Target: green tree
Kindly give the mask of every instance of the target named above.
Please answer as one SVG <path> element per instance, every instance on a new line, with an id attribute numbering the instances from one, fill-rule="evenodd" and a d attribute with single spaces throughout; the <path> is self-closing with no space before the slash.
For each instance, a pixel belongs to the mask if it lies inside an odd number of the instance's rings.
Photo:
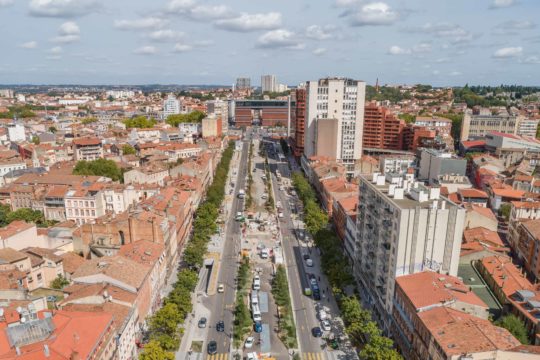
<path id="1" fill-rule="evenodd" d="M 40 143 L 40 138 L 38 136 L 34 135 L 31 140 L 31 142 L 35 144 L 35 145 L 39 145 Z"/>
<path id="2" fill-rule="evenodd" d="M 111 178 L 114 181 L 123 181 L 123 171 L 117 165 L 113 160 L 109 160 L 101 158 L 93 161 L 83 161 L 85 160 L 78 161 L 73 170 L 72 174 L 76 175 L 99 176 L 103 176 Z"/>
<path id="3" fill-rule="evenodd" d="M 51 125 L 48 129 L 49 132 L 53 133 L 53 134 L 57 132 L 57 131 L 56 127 L 52 126 Z"/>
<path id="4" fill-rule="evenodd" d="M 122 154 L 125 155 L 132 155 L 136 154 L 136 151 L 134 147 L 128 144 L 126 144 L 122 146 Z"/>
<path id="5" fill-rule="evenodd" d="M 506 329 L 523 344 L 529 344 L 529 341 L 526 328 L 522 320 L 512 314 L 509 314 L 502 317 L 494 323 L 496 325 L 502 327 Z"/>
<path id="6" fill-rule="evenodd" d="M 408 113 L 401 113 L 403 114 L 399 114 L 398 117 L 403 120 L 407 123 L 414 123 L 416 119 L 416 116 Z"/>
<path id="7" fill-rule="evenodd" d="M 509 203 L 504 203 L 500 205 L 498 212 L 500 216 L 504 217 L 506 221 L 509 221 L 510 216 L 511 212 L 511 204 Z"/>
<path id="8" fill-rule="evenodd" d="M 157 122 L 154 118 L 149 119 L 146 117 L 141 115 L 134 118 L 129 119 L 125 119 L 123 122 L 126 126 L 128 129 L 133 128 L 153 128 L 154 126 Z"/>
<path id="9" fill-rule="evenodd" d="M 159 342 L 155 340 L 151 340 L 150 342 L 146 344 L 143 350 L 139 355 L 139 360 L 174 360 L 175 356 L 173 352 L 166 351 L 160 346 Z"/>
<path id="10" fill-rule="evenodd" d="M 51 288 L 56 289 L 62 289 L 66 286 L 70 284 L 70 283 L 66 278 L 61 275 L 58 275 L 51 283 Z"/>
<path id="11" fill-rule="evenodd" d="M 181 314 L 176 303 L 168 302 L 150 318 L 149 324 L 149 328 L 152 333 L 161 334 L 166 334 L 171 336 L 176 334 L 178 325 L 182 319 Z"/>
<path id="12" fill-rule="evenodd" d="M 84 117 L 81 121 L 82 124 L 85 125 L 96 122 L 99 120 L 95 117 L 86 117 L 85 119 Z"/>
<path id="13" fill-rule="evenodd" d="M 187 114 L 177 114 L 169 115 L 166 120 L 167 121 L 165 122 L 174 127 L 176 127 L 181 123 L 200 123 L 204 118 L 206 115 L 205 113 L 197 110 L 194 111 Z"/>
<path id="14" fill-rule="evenodd" d="M 114 100 L 114 97 L 111 95 L 108 96 L 108 101 L 111 102 L 115 101 Z"/>

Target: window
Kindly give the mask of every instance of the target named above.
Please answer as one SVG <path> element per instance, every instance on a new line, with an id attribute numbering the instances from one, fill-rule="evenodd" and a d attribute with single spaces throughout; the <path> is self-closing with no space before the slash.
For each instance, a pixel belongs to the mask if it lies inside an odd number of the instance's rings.
<path id="1" fill-rule="evenodd" d="M 42 280 L 42 275 L 43 274 L 39 273 L 37 275 L 37 280 L 40 281 Z"/>

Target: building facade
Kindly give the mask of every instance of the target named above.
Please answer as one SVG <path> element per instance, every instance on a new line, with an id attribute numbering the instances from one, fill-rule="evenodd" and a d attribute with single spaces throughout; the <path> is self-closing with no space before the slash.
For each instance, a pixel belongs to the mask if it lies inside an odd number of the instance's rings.
<path id="1" fill-rule="evenodd" d="M 170 115 L 179 114 L 180 114 L 181 110 L 180 101 L 173 95 L 171 94 L 164 100 L 163 105 L 163 117 L 166 118 Z"/>
<path id="2" fill-rule="evenodd" d="M 263 93 L 268 92 L 276 92 L 277 90 L 277 85 L 276 76 L 274 75 L 265 75 L 261 76 L 261 90 Z"/>
<path id="3" fill-rule="evenodd" d="M 308 81 L 307 86 L 307 94 L 304 153 L 308 158 L 317 154 L 317 121 L 327 119 L 337 119 L 337 137 L 335 141 L 336 147 L 333 152 L 337 154 L 336 160 L 345 165 L 349 174 L 353 174 L 355 161 L 359 160 L 362 155 L 362 143 L 364 123 L 365 82 L 361 81 L 343 78 L 326 78 L 315 81 Z"/>
<path id="4" fill-rule="evenodd" d="M 359 206 L 357 220 L 357 234 L 354 273 L 361 290 L 361 297 L 368 307 L 373 308 L 373 314 L 386 332 L 391 332 L 390 322 L 395 281 L 397 277 L 427 270 L 437 271 L 443 274 L 457 275 L 460 248 L 465 219 L 465 210 L 455 204 L 440 196 L 439 188 L 428 188 L 417 182 L 409 175 L 402 177 L 376 173 L 370 178 L 360 175 Z"/>

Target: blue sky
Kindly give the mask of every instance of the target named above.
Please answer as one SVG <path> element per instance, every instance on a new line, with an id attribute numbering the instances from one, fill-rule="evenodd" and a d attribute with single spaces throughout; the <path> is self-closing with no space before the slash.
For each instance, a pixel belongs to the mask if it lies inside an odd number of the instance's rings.
<path id="1" fill-rule="evenodd" d="M 66 84 L 232 84 L 237 76 L 250 76 L 254 85 L 260 84 L 260 74 L 275 74 L 279 82 L 294 85 L 300 82 L 327 76 L 346 76 L 374 83 L 378 77 L 381 83 L 428 83 L 436 85 L 489 84 L 515 84 L 540 85 L 540 0 L 224 0 L 0 0 L 0 30 L 2 34 L 2 54 L 0 58 L 0 83 Z"/>

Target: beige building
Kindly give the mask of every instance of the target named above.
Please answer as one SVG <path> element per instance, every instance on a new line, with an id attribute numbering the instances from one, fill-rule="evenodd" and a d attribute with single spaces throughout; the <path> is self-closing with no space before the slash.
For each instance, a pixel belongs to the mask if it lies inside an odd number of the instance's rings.
<path id="1" fill-rule="evenodd" d="M 338 146 L 337 142 L 339 137 L 339 121 L 336 119 L 317 119 L 316 126 L 316 132 L 317 136 L 316 145 L 316 152 L 318 156 L 328 157 L 332 159 L 337 159 L 339 155 L 337 151 L 338 150 Z"/>
<path id="2" fill-rule="evenodd" d="M 102 144 L 100 138 L 77 138 L 73 140 L 74 157 L 76 161 L 83 160 L 87 161 L 91 161 L 99 159 L 104 157 L 104 153 Z"/>
<path id="3" fill-rule="evenodd" d="M 222 130 L 222 126 L 221 119 L 215 116 L 208 116 L 202 120 L 202 136 L 205 137 L 216 137 L 221 136 Z"/>
<path id="4" fill-rule="evenodd" d="M 473 111 L 469 109 L 465 111 L 462 125 L 460 141 L 464 141 L 476 138 L 483 137 L 490 132 L 500 132 L 506 134 L 518 135 L 518 133 L 521 128 L 519 123 L 526 121 L 525 117 L 520 115 L 502 114 L 493 115 L 489 109 L 481 109 L 478 114 L 473 114 Z"/>

